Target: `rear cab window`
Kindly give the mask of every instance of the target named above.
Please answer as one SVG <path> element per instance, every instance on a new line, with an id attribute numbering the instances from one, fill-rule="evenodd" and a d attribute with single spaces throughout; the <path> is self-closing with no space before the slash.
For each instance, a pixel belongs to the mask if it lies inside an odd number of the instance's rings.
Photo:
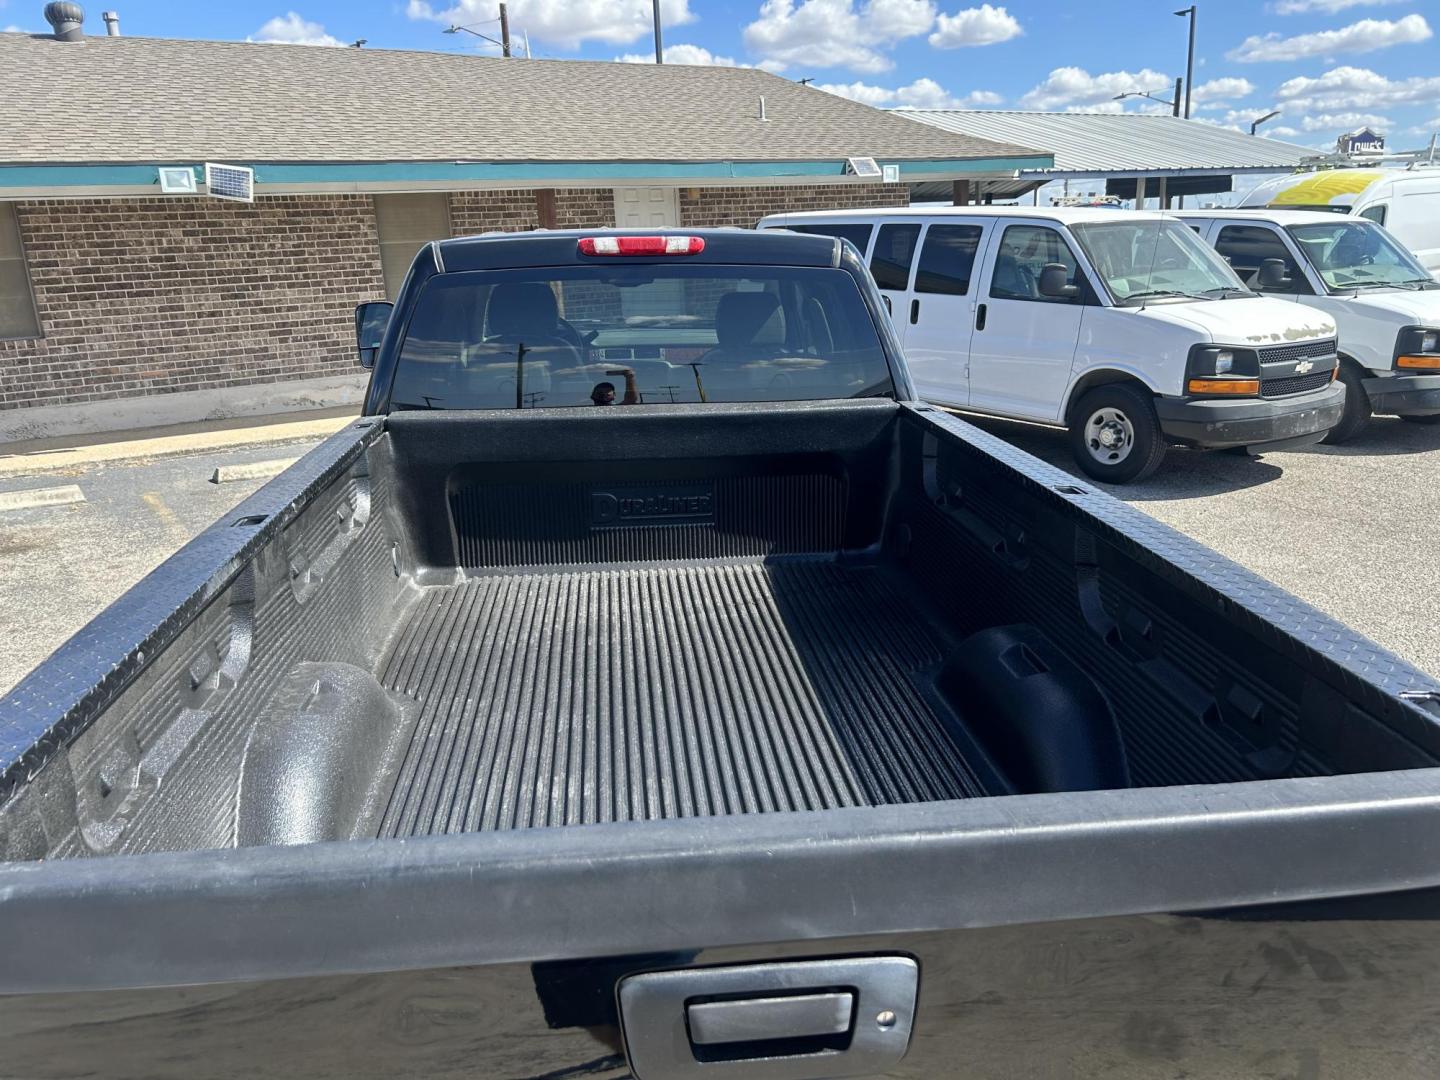
<path id="1" fill-rule="evenodd" d="M 638 264 L 451 273 L 433 276 L 421 292 L 404 333 L 391 390 L 391 409 L 510 409 L 710 402 L 794 401 L 895 395 L 893 380 L 877 331 L 853 277 L 842 269 L 808 267 Z"/>

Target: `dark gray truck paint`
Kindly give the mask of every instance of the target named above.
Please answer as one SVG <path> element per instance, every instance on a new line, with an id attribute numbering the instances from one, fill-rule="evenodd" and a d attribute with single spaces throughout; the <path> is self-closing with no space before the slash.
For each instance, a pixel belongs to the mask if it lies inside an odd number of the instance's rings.
<path id="1" fill-rule="evenodd" d="M 1435 891 L 1440 885 L 1437 683 L 1283 592 L 1121 503 L 926 405 L 875 401 L 399 415 L 358 420 L 244 503 L 113 606 L 0 704 L 8 799 L 0 813 L 1 1076 L 581 1076 L 627 1071 L 616 989 L 626 974 L 832 957 L 907 956 L 919 964 L 920 990 L 902 1076 L 1433 1075 Z M 1012 698 L 1094 723 L 1094 777 L 1129 776 L 1121 790 L 1036 790 L 1046 783 L 1084 787 L 1085 771 L 1018 770 L 1002 723 L 1027 724 Z M 595 497 L 637 498 L 680 519 L 618 528 Z M 1068 664 L 1107 704 L 1125 759 L 1113 761 L 1105 723 L 1063 677 Z M 973 655 L 1005 627 L 1027 627 L 988 668 Z"/>

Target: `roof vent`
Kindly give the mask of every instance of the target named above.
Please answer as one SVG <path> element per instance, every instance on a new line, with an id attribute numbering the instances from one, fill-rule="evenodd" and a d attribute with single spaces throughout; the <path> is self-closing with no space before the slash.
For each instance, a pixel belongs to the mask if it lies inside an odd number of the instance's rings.
<path id="1" fill-rule="evenodd" d="M 120 36 L 120 29 L 118 12 L 112 11 L 105 11 L 101 14 L 106 27 L 107 36 L 117 37 Z"/>
<path id="2" fill-rule="evenodd" d="M 53 28 L 55 39 L 63 41 L 81 41 L 85 37 L 83 29 L 84 11 L 80 5 L 69 0 L 53 0 L 44 8 L 44 17 Z"/>

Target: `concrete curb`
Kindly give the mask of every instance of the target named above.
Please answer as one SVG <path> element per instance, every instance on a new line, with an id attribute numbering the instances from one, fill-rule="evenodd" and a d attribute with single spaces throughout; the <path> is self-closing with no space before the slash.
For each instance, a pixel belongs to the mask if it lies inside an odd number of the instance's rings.
<path id="1" fill-rule="evenodd" d="M 0 456 L 0 477 L 19 476 L 74 469 L 102 463 L 173 456 L 229 448 L 323 439 L 358 418 L 349 415 L 322 419 L 135 440 Z"/>
<path id="2" fill-rule="evenodd" d="M 264 479 L 278 475 L 294 463 L 298 458 L 284 458 L 233 465 L 218 466 L 213 472 L 209 482 L 216 484 L 244 480 Z"/>
<path id="3" fill-rule="evenodd" d="M 54 487 L 6 492 L 0 492 L 0 512 L 12 511 L 42 507 L 64 505 L 88 501 L 78 485 L 65 485 Z"/>

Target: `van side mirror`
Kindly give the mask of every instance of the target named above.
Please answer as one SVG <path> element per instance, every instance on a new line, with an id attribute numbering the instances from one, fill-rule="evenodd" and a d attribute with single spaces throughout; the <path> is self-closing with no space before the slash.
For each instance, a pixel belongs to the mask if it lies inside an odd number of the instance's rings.
<path id="1" fill-rule="evenodd" d="M 1039 290 L 1042 296 L 1054 298 L 1076 298 L 1080 292 L 1078 285 L 1069 283 L 1070 270 L 1062 264 L 1052 263 L 1042 266 L 1039 282 Z"/>
<path id="2" fill-rule="evenodd" d="M 1257 278 L 1257 283 L 1261 288 L 1279 290 L 1288 288 L 1292 283 L 1292 278 L 1287 272 L 1284 260 L 1277 258 L 1267 258 L 1262 261 L 1259 267 Z"/>
<path id="3" fill-rule="evenodd" d="M 355 309 L 355 326 L 358 364 L 365 369 L 372 369 L 387 327 L 394 305 L 387 301 L 371 301 L 358 304 Z"/>

